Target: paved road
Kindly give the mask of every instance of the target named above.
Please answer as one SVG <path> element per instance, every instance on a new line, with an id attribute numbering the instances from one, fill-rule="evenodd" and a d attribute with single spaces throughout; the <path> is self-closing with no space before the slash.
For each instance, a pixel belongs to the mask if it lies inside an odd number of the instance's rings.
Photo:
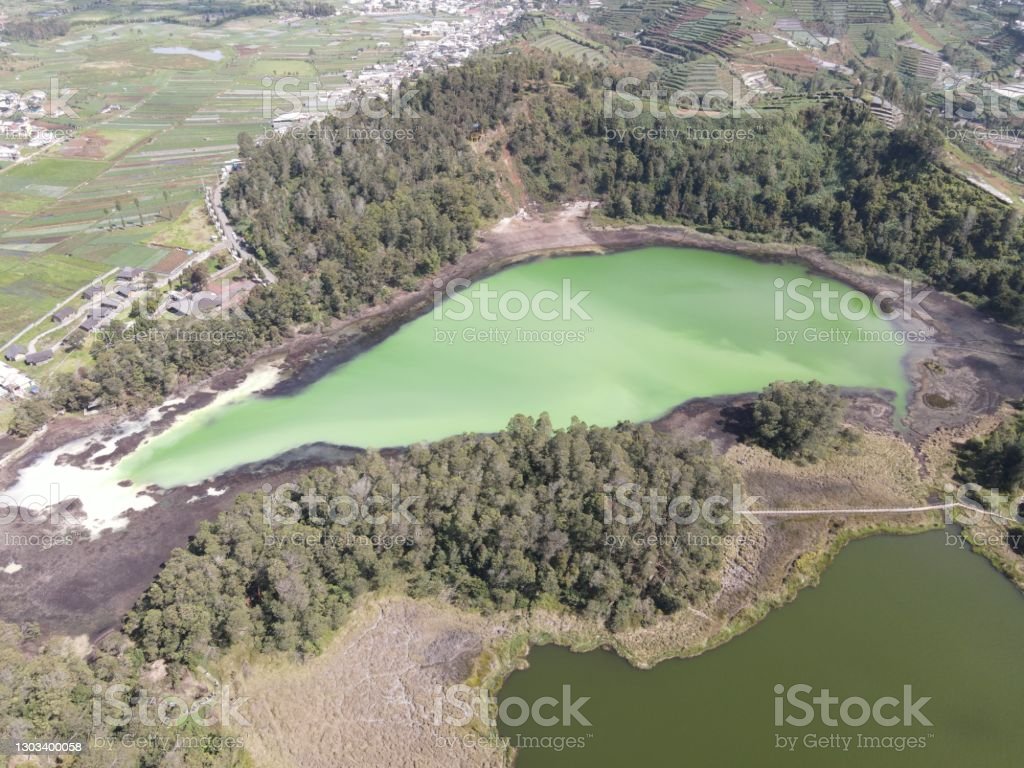
<path id="1" fill-rule="evenodd" d="M 269 283 L 277 283 L 277 278 L 270 270 L 249 251 L 244 247 L 243 243 L 231 225 L 224 211 L 222 204 L 222 189 L 225 182 L 219 182 L 214 188 L 212 194 L 213 209 L 217 217 L 221 227 L 227 238 L 227 242 L 245 258 L 251 259 L 260 269 L 264 279 Z"/>
<path id="2" fill-rule="evenodd" d="M 77 298 L 85 286 L 78 288 L 74 293 L 56 305 L 46 313 L 17 332 L 2 348 L 5 349 L 11 344 L 15 343 L 20 337 L 26 334 L 39 325 L 44 322 L 48 322 L 54 313 Z M 115 267 L 97 279 L 101 281 L 105 281 L 119 270 L 119 267 Z M 35 351 L 32 347 L 35 339 L 27 345 L 30 351 Z"/>

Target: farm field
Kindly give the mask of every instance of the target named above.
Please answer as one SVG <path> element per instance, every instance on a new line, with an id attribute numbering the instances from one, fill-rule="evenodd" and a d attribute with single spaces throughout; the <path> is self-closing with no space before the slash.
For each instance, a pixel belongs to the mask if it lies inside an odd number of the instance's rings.
<path id="1" fill-rule="evenodd" d="M 157 22 L 117 23 L 109 10 L 93 9 L 74 15 L 72 31 L 65 37 L 43 42 L 10 42 L 0 60 L 0 79 L 12 92 L 71 90 L 67 114 L 46 117 L 46 126 L 63 138 L 42 149 L 24 149 L 21 162 L 0 164 L 0 288 L 7 310 L 0 319 L 0 345 L 16 340 L 21 330 L 90 281 L 118 266 L 153 267 L 175 247 L 197 249 L 208 245 L 212 231 L 201 205 L 204 185 L 214 184 L 224 163 L 237 155 L 237 136 L 243 131 L 259 137 L 271 130 L 263 92 L 279 78 L 290 77 L 289 90 L 338 88 L 365 67 L 396 60 L 402 55 L 403 29 L 425 22 L 421 16 L 366 17 L 353 15 L 318 18 L 250 16 L 207 27 Z M 154 49 L 188 50 L 177 54 L 156 53 Z"/>

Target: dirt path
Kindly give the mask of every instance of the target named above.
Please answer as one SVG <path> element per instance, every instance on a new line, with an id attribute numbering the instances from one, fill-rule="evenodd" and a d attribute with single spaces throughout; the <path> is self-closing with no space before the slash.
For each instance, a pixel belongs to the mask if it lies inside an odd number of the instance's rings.
<path id="1" fill-rule="evenodd" d="M 786 509 L 764 510 L 746 510 L 742 515 L 759 516 L 790 516 L 813 515 L 827 515 L 836 516 L 870 514 L 915 514 L 925 512 L 943 510 L 962 509 L 1014 523 L 1019 522 L 1013 518 L 985 510 L 979 507 L 959 502 L 954 502 L 911 507 L 848 508 L 840 509 Z"/>

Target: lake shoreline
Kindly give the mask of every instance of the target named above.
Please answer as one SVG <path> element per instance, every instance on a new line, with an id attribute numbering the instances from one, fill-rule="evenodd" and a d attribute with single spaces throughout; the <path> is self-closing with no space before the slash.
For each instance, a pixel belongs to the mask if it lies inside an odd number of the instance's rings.
<path id="1" fill-rule="evenodd" d="M 129 514 L 131 524 L 117 534 L 121 544 L 135 551 L 127 570 L 114 569 L 103 541 L 78 543 L 63 559 L 68 580 L 101 570 L 99 593 L 77 602 L 56 584 L 20 590 L 21 609 L 5 609 L 6 616 L 19 619 L 32 614 L 31 602 L 56 600 L 54 613 L 43 612 L 43 624 L 55 631 L 95 633 L 115 624 L 156 573 L 171 548 L 183 545 L 201 521 L 212 519 L 224 505 L 221 492 L 230 497 L 308 467 L 346 460 L 354 449 L 317 443 L 271 459 L 235 469 L 194 487 L 160 491 L 156 505 L 142 513 Z M 817 272 L 847 281 L 865 292 L 890 287 L 897 280 L 882 274 L 863 274 L 810 248 L 735 240 L 674 227 L 650 226 L 605 229 L 586 226 L 582 207 L 570 206 L 546 221 L 507 220 L 482 235 L 478 249 L 441 271 L 441 278 L 478 280 L 514 265 L 554 257 L 623 251 L 636 246 L 671 245 L 721 251 L 763 260 L 798 262 Z M 429 310 L 433 287 L 427 279 L 419 290 L 397 295 L 390 301 L 313 333 L 302 333 L 254 356 L 239 368 L 190 385 L 162 407 L 163 416 L 116 447 L 109 457 L 113 461 L 132 451 L 141 442 L 207 404 L 220 393 L 236 388 L 254 369 L 273 363 L 281 368 L 280 380 L 265 393 L 278 396 L 297 392 L 340 364 L 383 340 L 403 324 Z M 988 382 L 970 368 L 984 351 L 984 344 L 966 344 L 969 360 L 948 357 L 956 385 L 967 379 L 986 387 L 961 408 L 932 413 L 922 402 L 922 386 L 935 386 L 919 369 L 912 384 L 910 437 L 915 444 L 946 424 L 961 425 L 997 408 L 1016 382 L 1004 372 Z M 108 438 L 124 418 L 119 414 L 103 414 L 93 417 L 62 417 L 0 468 L 0 483 L 7 487 L 20 468 L 76 439 L 95 435 Z M 1007 338 L 1021 339 L 1020 333 L 984 322 L 972 309 L 951 298 L 934 295 L 927 304 L 945 336 L 966 328 L 970 339 L 984 336 L 997 345 Z M 680 404 L 653 422 L 658 426 L 673 429 L 687 425 L 709 434 L 724 408 L 750 398 L 749 393 Z M 855 422 L 869 429 L 884 429 L 888 405 L 883 392 L 843 393 L 856 396 Z M 53 569 L 57 555 L 38 555 L 17 581 L 27 582 L 32 569 Z M 958 319 L 967 312 L 973 319 L 964 327 Z"/>
<path id="2" fill-rule="evenodd" d="M 483 279 L 512 266 L 544 259 L 610 253 L 655 246 L 689 247 L 724 252 L 761 261 L 802 264 L 817 276 L 841 280 L 871 297 L 884 290 L 901 290 L 900 280 L 875 268 L 858 269 L 811 246 L 753 241 L 703 233 L 687 227 L 652 224 L 605 227 L 588 227 L 581 204 L 574 204 L 545 220 L 506 220 L 480 235 L 478 246 L 458 262 L 443 268 L 414 291 L 396 293 L 387 303 L 365 308 L 350 318 L 339 319 L 317 330 L 303 330 L 274 346 L 259 351 L 240 366 L 180 387 L 169 400 L 181 401 L 166 412 L 169 418 L 206 406 L 214 396 L 238 386 L 253 370 L 271 363 L 280 365 L 280 380 L 261 394 L 272 397 L 292 395 L 384 340 L 402 326 L 430 310 L 432 306 L 432 280 Z M 968 348 L 971 358 L 986 348 L 1012 350 L 1024 357 L 1024 332 L 990 322 L 968 305 L 950 296 L 935 293 L 923 304 L 932 314 L 933 322 L 894 320 L 901 330 L 920 330 L 928 326 L 935 334 L 935 343 Z M 121 412 L 56 417 L 46 430 L 13 447 L 7 454 L 19 453 L 13 467 L 7 455 L 0 457 L 0 486 L 7 486 L 18 469 L 44 453 L 72 440 L 108 430 L 125 419 Z M 911 415 L 910 433 L 922 438 L 939 427 L 958 427 L 978 416 L 994 411 L 1003 397 L 983 397 L 963 408 L 944 409 L 942 414 L 921 405 L 924 377 L 915 369 L 931 351 L 933 344 L 912 345 L 906 361 L 912 404 L 918 406 Z M 154 436 L 170 426 L 174 418 L 156 421 L 144 437 Z M 1024 367 L 1011 383 L 1024 390 Z M 135 448 L 127 444 L 112 457 L 119 458 Z M 1013 389 L 1009 381 L 999 389 Z M 993 371 L 988 365 L 982 373 Z"/>
<path id="3" fill-rule="evenodd" d="M 412 598 L 392 590 L 360 596 L 343 625 L 325 642 L 323 653 L 299 665 L 276 653 L 255 664 L 245 655 L 225 660 L 229 676 L 235 676 L 241 693 L 259 701 L 260 711 L 280 711 L 281 701 L 300 696 L 314 710 L 324 709 L 337 695 L 354 695 L 348 669 L 379 669 L 380 677 L 400 679 L 404 698 L 430 716 L 438 687 L 464 684 L 496 695 L 513 672 L 527 668 L 530 649 L 551 644 L 579 654 L 608 649 L 637 669 L 652 669 L 665 660 L 695 657 L 719 647 L 756 625 L 772 611 L 794 601 L 806 587 L 812 587 L 846 544 L 874 535 L 914 535 L 942 528 L 938 518 L 887 523 L 865 520 L 826 537 L 809 568 L 724 624 L 724 630 L 698 607 L 661 618 L 655 626 L 641 632 L 613 634 L 599 623 L 561 611 L 539 609 L 485 613 L 460 608 L 437 598 Z M 503 748 L 496 729 L 475 719 L 466 726 L 431 722 L 431 732 L 465 745 L 464 761 L 479 765 L 511 765 L 514 753 Z M 264 763 L 271 764 L 286 754 L 292 759 L 335 745 L 312 744 L 287 736 L 288 728 L 268 739 L 257 733 L 253 747 Z M 428 741 L 411 738 L 400 745 L 406 755 L 411 749 L 425 768 L 450 764 L 450 752 L 436 750 L 437 735 Z M 386 745 L 360 757 L 360 763 L 370 768 L 392 764 L 395 757 Z M 798 548 L 776 543 L 772 556 L 784 560 L 799 554 Z M 350 736 L 354 742 L 370 741 L 364 722 L 354 722 Z M 368 703 L 375 717 L 384 717 L 388 708 Z M 328 687 L 308 685 L 311 679 L 332 681 Z M 828 521 L 818 521 L 812 526 L 819 532 L 827 530 Z M 444 658 L 436 658 L 450 644 L 453 650 Z M 403 643 L 393 643 L 396 634 L 403 638 Z"/>

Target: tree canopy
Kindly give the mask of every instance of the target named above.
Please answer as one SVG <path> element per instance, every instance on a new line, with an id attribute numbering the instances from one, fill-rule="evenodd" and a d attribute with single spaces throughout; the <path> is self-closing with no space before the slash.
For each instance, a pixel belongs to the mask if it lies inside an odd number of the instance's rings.
<path id="1" fill-rule="evenodd" d="M 837 445 L 843 435 L 842 426 L 843 405 L 837 387 L 824 385 L 817 381 L 803 382 L 798 381 L 788 382 L 779 381 L 771 384 L 762 391 L 753 405 L 751 416 L 751 430 L 747 440 L 770 451 L 779 458 L 817 461 Z"/>
<path id="2" fill-rule="evenodd" d="M 314 652 L 327 632 L 340 624 L 353 598 L 368 591 L 397 587 L 415 596 L 449 592 L 460 605 L 482 610 L 558 606 L 622 629 L 706 600 L 717 591 L 720 548 L 706 545 L 706 537 L 729 531 L 733 521 L 709 516 L 670 518 L 638 501 L 651 493 L 674 499 L 732 498 L 733 473 L 714 457 L 707 443 L 681 442 L 645 426 L 589 427 L 577 421 L 565 430 L 553 430 L 546 416 L 535 420 L 517 415 L 504 431 L 492 436 L 467 435 L 413 448 L 390 460 L 371 452 L 344 467 L 314 470 L 289 487 L 266 494 L 245 494 L 215 522 L 204 525 L 186 549 L 176 551 L 127 619 L 126 627 L 148 657 L 195 663 L 237 643 L 262 649 Z M 624 486 L 636 490 L 640 513 L 609 514 L 610 494 Z M 351 511 L 380 499 L 369 513 Z M 333 500 L 337 514 L 329 515 L 326 500 Z"/>

